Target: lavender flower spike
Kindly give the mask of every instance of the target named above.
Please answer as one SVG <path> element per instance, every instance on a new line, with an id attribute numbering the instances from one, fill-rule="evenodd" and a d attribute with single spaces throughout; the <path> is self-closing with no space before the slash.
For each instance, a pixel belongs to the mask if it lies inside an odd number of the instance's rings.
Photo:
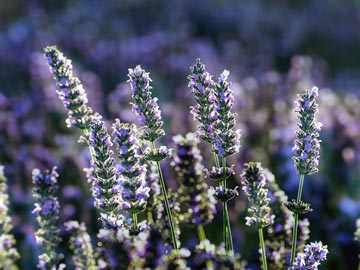
<path id="1" fill-rule="evenodd" d="M 231 112 L 232 110 L 234 98 L 233 91 L 229 88 L 230 84 L 227 80 L 229 75 L 229 70 L 224 70 L 221 74 L 218 80 L 218 83 L 215 84 L 215 107 L 217 115 L 217 121 L 215 122 L 215 126 L 216 134 L 213 146 L 213 151 L 220 157 L 226 157 L 239 152 L 240 144 L 240 130 L 234 130 L 235 125 L 236 121 L 235 120 L 236 114 Z"/>
<path id="2" fill-rule="evenodd" d="M 94 168 L 92 184 L 92 189 L 95 200 L 95 205 L 100 211 L 109 215 L 118 208 L 118 191 L 113 187 L 117 186 L 117 181 L 115 174 L 114 160 L 112 156 L 113 153 L 111 149 L 112 143 L 104 122 L 100 120 L 98 120 L 91 123 L 90 127 L 89 142 L 93 150 L 93 156 L 92 154 Z"/>
<path id="3" fill-rule="evenodd" d="M 140 147 L 137 136 L 139 135 L 135 124 L 121 123 L 119 119 L 116 120 L 112 127 L 113 131 L 114 142 L 117 146 L 118 151 L 118 155 L 120 162 L 118 166 L 119 190 L 120 201 L 119 205 L 120 209 L 125 210 L 132 214 L 136 214 L 146 209 L 147 201 L 149 197 L 150 189 L 147 184 L 146 179 L 147 164 L 141 164 Z"/>
<path id="4" fill-rule="evenodd" d="M 267 180 L 264 174 L 263 169 L 260 163 L 255 162 L 245 163 L 243 173 L 241 174 L 242 180 L 243 188 L 242 188 L 251 204 L 251 206 L 248 210 L 249 215 L 246 218 L 246 225 L 251 226 L 253 225 L 258 228 L 263 228 L 273 223 L 274 217 L 270 212 L 271 210 L 269 206 L 270 199 L 267 196 L 269 190 L 265 187 Z"/>
<path id="5" fill-rule="evenodd" d="M 172 164 L 174 167 L 176 173 L 176 177 L 183 188 L 179 189 L 179 193 L 183 196 L 182 202 L 185 210 L 187 209 L 183 216 L 184 221 L 197 226 L 207 224 L 211 222 L 216 212 L 216 206 L 215 208 L 216 200 L 214 195 L 214 189 L 210 189 L 204 180 L 204 168 L 202 164 L 202 157 L 198 148 L 199 140 L 194 133 L 188 133 L 185 138 L 181 135 L 174 136 L 173 140 L 176 145 L 175 155 Z"/>
<path id="6" fill-rule="evenodd" d="M 50 172 L 46 170 L 42 172 L 38 169 L 33 169 L 32 178 L 34 186 L 32 192 L 36 201 L 35 208 L 32 212 L 36 217 L 39 227 L 35 234 L 36 242 L 40 247 L 41 253 L 37 267 L 42 270 L 52 269 L 56 270 L 64 269 L 65 265 L 60 263 L 62 255 L 57 253 L 56 250 L 61 240 L 59 236 L 58 220 L 59 208 L 60 208 L 58 198 L 54 195 L 58 188 L 57 181 L 58 175 L 56 171 L 56 167 L 53 167 L 52 171 Z"/>
<path id="7" fill-rule="evenodd" d="M 151 79 L 148 73 L 138 65 L 133 69 L 129 69 L 128 75 L 129 79 L 128 81 L 130 84 L 132 92 L 132 97 L 134 102 L 132 104 L 133 110 L 139 118 L 139 123 L 147 128 L 142 131 L 142 138 L 149 141 L 153 142 L 165 134 L 164 130 L 162 128 L 163 122 L 161 119 L 161 112 L 157 103 L 157 98 L 152 98 L 151 93 L 152 88 L 150 85 Z"/>
<path id="8" fill-rule="evenodd" d="M 288 268 L 288 270 L 317 270 L 319 265 L 320 265 L 320 262 L 326 260 L 326 259 L 328 252 L 327 246 L 322 244 L 322 242 L 314 242 L 305 246 L 304 251 L 303 253 L 298 253 L 294 263 L 293 263 L 291 267 Z"/>
<path id="9" fill-rule="evenodd" d="M 213 81 L 210 74 L 206 71 L 205 66 L 200 59 L 197 59 L 195 65 L 190 67 L 191 73 L 188 77 L 189 81 L 188 85 L 191 89 L 191 93 L 193 93 L 197 104 L 193 107 L 191 107 L 191 113 L 193 114 L 194 120 L 198 120 L 200 124 L 198 128 L 199 137 L 205 141 L 213 144 L 215 137 L 215 121 L 217 120 L 217 116 L 215 108 L 215 97 L 213 87 L 214 82 Z"/>
<path id="10" fill-rule="evenodd" d="M 19 254 L 15 246 L 15 240 L 14 236 L 10 233 L 13 227 L 11 223 L 11 218 L 8 214 L 8 210 L 9 200 L 7 193 L 7 188 L 6 179 L 4 175 L 4 167 L 0 165 L 0 269 L 17 270 L 16 262 L 19 258 Z"/>
<path id="11" fill-rule="evenodd" d="M 298 125 L 299 129 L 296 133 L 297 137 L 293 149 L 295 155 L 293 158 L 297 172 L 301 175 L 309 175 L 318 172 L 319 159 L 320 155 L 320 147 L 319 132 L 321 129 L 322 124 L 316 121 L 315 115 L 318 111 L 318 106 L 316 99 L 318 96 L 318 87 L 313 87 L 311 91 L 306 91 L 305 93 L 298 95 L 298 99 L 296 102 L 298 106 L 298 115 L 299 121 Z"/>
<path id="12" fill-rule="evenodd" d="M 70 60 L 65 57 L 55 46 L 49 46 L 44 49 L 44 54 L 50 69 L 50 71 L 54 76 L 54 78 L 57 83 L 58 90 L 57 92 L 65 107 L 68 111 L 68 117 L 66 121 L 68 127 L 74 126 L 84 130 L 89 128 L 89 127 L 93 113 L 92 109 L 87 105 L 88 101 L 86 93 L 79 79 L 73 76 L 73 68 Z"/>
<path id="13" fill-rule="evenodd" d="M 66 229 L 70 234 L 70 247 L 74 253 L 72 259 L 75 265 L 75 270 L 81 270 L 85 269 L 90 270 L 95 270 L 97 269 L 95 260 L 94 251 L 92 246 L 90 237 L 86 230 L 86 227 L 84 223 L 79 224 L 77 221 L 69 221 L 64 224 Z"/>

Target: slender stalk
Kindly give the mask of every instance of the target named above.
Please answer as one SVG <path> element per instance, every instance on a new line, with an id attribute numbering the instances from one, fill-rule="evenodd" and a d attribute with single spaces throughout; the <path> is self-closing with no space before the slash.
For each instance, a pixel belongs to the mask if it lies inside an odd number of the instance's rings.
<path id="1" fill-rule="evenodd" d="M 205 232 L 203 226 L 204 225 L 198 225 L 197 228 L 198 236 L 201 243 L 203 241 L 206 240 Z M 214 269 L 214 267 L 212 261 L 209 259 L 206 260 L 206 265 L 208 269 Z"/>
<path id="2" fill-rule="evenodd" d="M 296 246 L 298 229 L 298 214 L 295 214 L 294 219 L 294 225 L 292 239 L 292 245 L 291 254 L 290 265 L 291 267 L 295 259 L 296 250 Z M 300 180 L 298 189 L 297 200 L 296 202 L 298 203 L 301 201 L 302 189 L 303 189 L 304 175 L 300 175 Z"/>
<path id="3" fill-rule="evenodd" d="M 260 242 L 261 253 L 262 259 L 262 266 L 263 270 L 267 270 L 267 263 L 265 247 L 264 239 L 263 234 L 263 230 L 264 229 L 260 228 L 258 230 Z"/>
<path id="4" fill-rule="evenodd" d="M 230 221 L 227 206 L 227 202 L 223 202 L 223 213 L 224 235 L 225 247 L 226 251 L 230 252 L 231 256 L 234 256 L 233 252 L 233 248 L 232 235 Z M 224 157 L 222 157 L 222 165 L 224 173 L 224 178 L 222 182 L 224 189 L 226 189 L 226 176 L 227 178 L 226 169 L 226 158 Z"/>
<path id="5" fill-rule="evenodd" d="M 169 203 L 168 198 L 167 191 L 159 161 L 156 161 L 157 168 L 159 177 L 160 183 L 161 188 L 164 199 L 165 207 L 169 221 L 171 234 L 174 248 L 177 254 L 178 252 L 178 248 L 177 241 L 175 233 L 175 228 L 173 218 L 171 212 Z M 154 150 L 156 147 L 154 142 L 152 142 L 152 146 Z"/>
<path id="6" fill-rule="evenodd" d="M 133 213 L 132 216 L 133 220 L 133 224 L 134 230 L 136 230 L 138 226 L 138 222 L 137 213 Z"/>
<path id="7" fill-rule="evenodd" d="M 147 212 L 147 218 L 148 222 L 153 222 L 154 221 L 153 218 L 152 212 L 153 211 L 149 210 Z"/>

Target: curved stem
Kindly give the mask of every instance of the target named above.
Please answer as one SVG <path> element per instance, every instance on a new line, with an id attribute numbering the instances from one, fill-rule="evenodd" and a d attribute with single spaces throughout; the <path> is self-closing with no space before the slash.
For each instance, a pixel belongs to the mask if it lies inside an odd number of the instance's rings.
<path id="1" fill-rule="evenodd" d="M 258 229 L 260 244 L 262 260 L 262 266 L 263 270 L 267 270 L 267 264 L 266 253 L 264 240 L 262 227 Z"/>
<path id="2" fill-rule="evenodd" d="M 296 250 L 296 246 L 298 229 L 298 221 L 299 215 L 295 213 L 294 220 L 294 225 L 292 239 L 292 245 L 291 254 L 290 265 L 291 267 L 295 259 Z M 301 201 L 302 189 L 303 189 L 304 175 L 300 175 L 300 180 L 298 190 L 297 198 L 296 202 L 298 203 Z"/>
<path id="3" fill-rule="evenodd" d="M 169 203 L 168 198 L 167 191 L 159 161 L 156 161 L 157 168 L 159 177 L 160 183 L 161 188 L 164 199 L 165 207 L 169 221 L 171 234 L 174 248 L 175 252 L 178 253 L 178 248 L 176 236 L 175 232 L 175 228 L 173 218 L 171 212 Z M 154 150 L 156 147 L 154 142 L 152 142 L 152 146 Z"/>

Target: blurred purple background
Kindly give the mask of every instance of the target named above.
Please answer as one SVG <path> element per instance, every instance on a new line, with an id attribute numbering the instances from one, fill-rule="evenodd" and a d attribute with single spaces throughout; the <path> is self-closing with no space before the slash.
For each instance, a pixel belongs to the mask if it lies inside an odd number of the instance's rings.
<path id="1" fill-rule="evenodd" d="M 124 121 L 137 121 L 130 107 L 130 89 L 126 82 L 127 69 L 139 64 L 151 73 L 154 89 L 165 119 L 167 136 L 164 143 L 169 144 L 173 135 L 195 130 L 196 126 L 188 109 L 194 102 L 187 86 L 189 68 L 199 56 L 216 79 L 224 68 L 229 70 L 234 92 L 238 126 L 242 129 L 242 153 L 232 158 L 236 165 L 236 177 L 232 180 L 233 185 L 238 185 L 243 162 L 260 161 L 274 173 L 281 187 L 294 199 L 298 181 L 291 158 L 291 151 L 296 121 L 293 102 L 299 93 L 315 85 L 319 87 L 320 103 L 319 119 L 324 125 L 321 133 L 322 145 L 320 173 L 306 178 L 303 200 L 311 202 L 314 212 L 309 214 L 312 241 L 320 240 L 329 246 L 330 253 L 324 269 L 356 269 L 358 262 L 359 246 L 352 241 L 356 218 L 360 215 L 360 47 L 360 2 L 347 0 L 240 1 L 232 0 L 197 1 L 113 0 L 36 1 L 2 0 L 0 6 L 0 161 L 5 167 L 10 187 L 11 207 L 18 245 L 23 257 L 19 263 L 25 270 L 35 268 L 36 251 L 32 234 L 34 221 L 30 214 L 32 206 L 31 190 L 31 172 L 33 168 L 59 166 L 62 211 L 61 220 L 78 219 L 85 220 L 94 236 L 97 226 L 96 215 L 83 168 L 87 166 L 89 157 L 85 148 L 77 143 L 80 132 L 65 127 L 65 111 L 55 92 L 55 86 L 42 55 L 42 48 L 48 45 L 57 45 L 73 62 L 76 72 L 84 84 L 92 107 L 111 121 L 117 116 Z M 242 194 L 230 207 L 236 248 L 249 263 L 251 269 L 259 269 L 256 232 L 244 226 L 245 200 Z M 213 226 L 206 227 L 213 242 L 219 243 L 216 222 L 221 223 L 220 216 Z M 176 186 L 170 166 L 164 164 L 169 186 Z M 203 143 L 203 153 L 210 166 L 209 148 Z"/>

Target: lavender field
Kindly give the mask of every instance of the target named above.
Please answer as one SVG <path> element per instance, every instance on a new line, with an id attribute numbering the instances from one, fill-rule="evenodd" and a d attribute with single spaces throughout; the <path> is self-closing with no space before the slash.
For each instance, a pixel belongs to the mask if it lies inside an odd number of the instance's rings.
<path id="1" fill-rule="evenodd" d="M 200 269 L 270 269 L 360 269 L 360 30 L 360 2 L 356 0 L 282 1 L 241 1 L 229 0 L 199 1 L 147 0 L 97 1 L 1 0 L 0 5 L 0 270 L 115 269 Z"/>

